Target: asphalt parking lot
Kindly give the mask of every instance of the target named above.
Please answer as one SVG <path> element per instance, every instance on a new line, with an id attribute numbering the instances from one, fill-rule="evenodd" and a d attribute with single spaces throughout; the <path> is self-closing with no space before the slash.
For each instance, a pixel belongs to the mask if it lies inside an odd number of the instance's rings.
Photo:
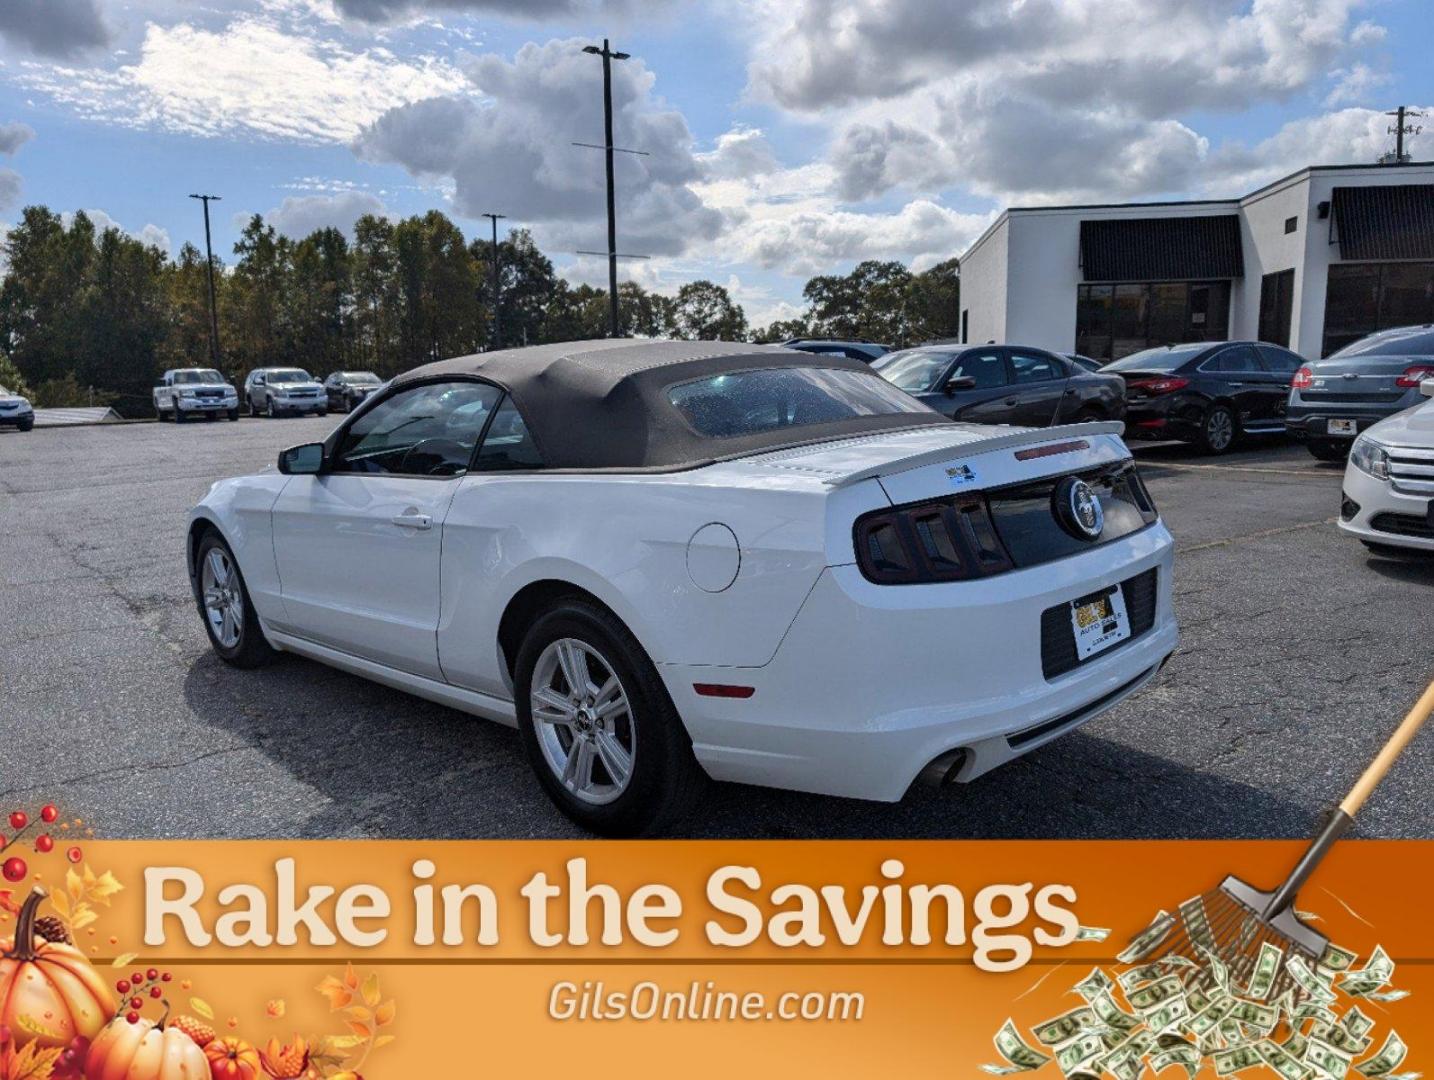
<path id="1" fill-rule="evenodd" d="M 513 732 L 293 657 L 258 672 L 233 671 L 212 656 L 189 593 L 181 555 L 187 512 L 214 480 L 269 464 L 280 447 L 321 437 L 336 422 L 330 418 L 175 425 L 142 424 L 0 433 L 0 805 L 56 800 L 110 836 L 269 837 L 549 837 L 575 834 L 538 790 Z M 691 832 L 710 837 L 1302 837 L 1340 796 L 1434 673 L 1434 562 L 1375 559 L 1334 526 L 1342 469 L 1315 463 L 1301 448 L 1278 443 L 1256 444 L 1215 460 L 1174 444 L 1136 446 L 1148 483 L 1178 543 L 1175 592 L 1184 641 L 1153 686 L 1079 731 L 965 787 L 915 792 L 898 805 L 871 804 L 735 786 L 716 786 Z M 1425 733 L 1363 812 L 1358 836 L 1434 837 L 1427 783 L 1434 766 L 1434 733 Z"/>

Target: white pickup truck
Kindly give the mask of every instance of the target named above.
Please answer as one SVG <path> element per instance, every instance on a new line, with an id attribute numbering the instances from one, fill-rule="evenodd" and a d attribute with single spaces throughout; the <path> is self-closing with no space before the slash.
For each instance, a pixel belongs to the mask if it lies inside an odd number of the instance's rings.
<path id="1" fill-rule="evenodd" d="M 188 368 L 167 370 L 153 388 L 153 400 L 157 418 L 161 421 L 172 419 L 179 422 L 195 417 L 224 414 L 233 422 L 239 419 L 238 392 L 217 370 L 202 368 Z"/>

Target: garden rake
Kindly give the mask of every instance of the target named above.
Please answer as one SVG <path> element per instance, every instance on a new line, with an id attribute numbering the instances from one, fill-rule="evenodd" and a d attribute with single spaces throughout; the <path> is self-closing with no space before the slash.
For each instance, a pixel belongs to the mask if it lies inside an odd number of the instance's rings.
<path id="1" fill-rule="evenodd" d="M 1182 904 L 1178 914 L 1158 921 L 1140 935 L 1157 939 L 1143 949 L 1144 959 L 1165 960 L 1175 957 L 1193 961 L 1201 972 L 1196 980 L 1207 984 L 1214 980 L 1207 965 L 1213 967 L 1212 956 L 1225 966 L 1231 986 L 1248 986 L 1265 943 L 1280 949 L 1279 966 L 1262 997 L 1272 1002 L 1292 988 L 1297 998 L 1306 992 L 1288 968 L 1288 959 L 1299 955 L 1312 973 L 1329 945 L 1328 938 L 1302 921 L 1293 906 L 1298 893 L 1336 841 L 1348 831 L 1363 804 L 1434 710 L 1434 687 L 1431 683 L 1307 848 L 1284 882 L 1272 891 L 1261 891 L 1234 875 L 1227 876 L 1217 889 Z M 1159 926 L 1169 920 L 1163 941 Z"/>

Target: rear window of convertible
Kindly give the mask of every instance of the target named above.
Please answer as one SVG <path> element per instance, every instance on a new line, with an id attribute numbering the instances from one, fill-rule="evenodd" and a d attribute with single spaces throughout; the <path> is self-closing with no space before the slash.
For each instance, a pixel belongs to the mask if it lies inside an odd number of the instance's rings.
<path id="1" fill-rule="evenodd" d="M 908 413 L 927 414 L 932 410 L 873 373 L 829 368 L 786 367 L 733 372 L 678 384 L 667 388 L 667 397 L 693 430 L 704 437 L 723 438 L 753 435 L 780 429 L 832 423 L 862 417 Z"/>

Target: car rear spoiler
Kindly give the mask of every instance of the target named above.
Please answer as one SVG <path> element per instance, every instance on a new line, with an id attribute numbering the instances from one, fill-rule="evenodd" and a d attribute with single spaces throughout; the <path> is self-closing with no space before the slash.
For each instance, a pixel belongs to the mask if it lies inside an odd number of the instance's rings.
<path id="1" fill-rule="evenodd" d="M 825 479 L 825 484 L 835 488 L 846 487 L 864 480 L 891 475 L 930 465 L 958 460 L 1003 449 L 1026 447 L 1071 440 L 1096 435 L 1122 435 L 1125 425 L 1119 421 L 1096 422 L 1066 425 L 1042 429 L 1024 429 L 996 435 L 985 439 L 928 450 Z"/>

